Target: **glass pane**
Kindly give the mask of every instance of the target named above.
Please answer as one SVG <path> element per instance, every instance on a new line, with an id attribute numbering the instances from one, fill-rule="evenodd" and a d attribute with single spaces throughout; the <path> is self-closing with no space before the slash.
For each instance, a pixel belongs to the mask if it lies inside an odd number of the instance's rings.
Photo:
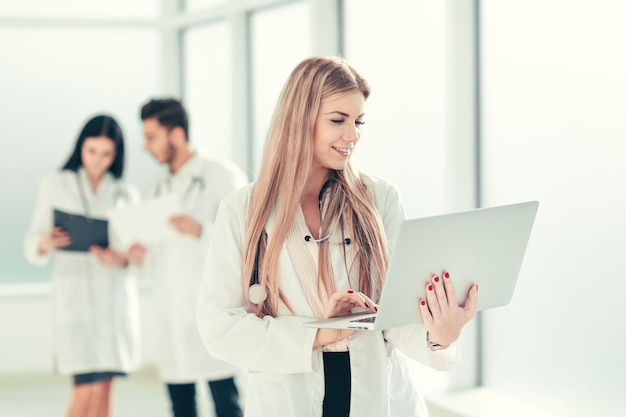
<path id="1" fill-rule="evenodd" d="M 446 157 L 445 114 L 445 63 L 445 3 L 426 0 L 387 0 L 384 8 L 376 0 L 345 0 L 345 56 L 370 83 L 371 93 L 365 108 L 366 115 L 362 138 L 356 148 L 355 160 L 359 169 L 368 174 L 379 176 L 397 185 L 404 200 L 408 216 L 413 217 L 430 214 L 441 214 L 446 208 L 445 188 Z M 448 375 L 425 367 L 415 371 L 415 375 L 425 393 L 440 391 L 447 386 Z M 378 22 L 375 30 L 366 22 Z"/>
<path id="2" fill-rule="evenodd" d="M 234 0 L 184 0 L 184 6 L 185 10 L 190 11 L 195 11 L 209 8 L 214 6 L 221 5 L 228 2 Z"/>
<path id="3" fill-rule="evenodd" d="M 155 177 L 157 166 L 143 149 L 143 139 L 138 107 L 152 94 L 156 93 L 159 83 L 159 73 L 155 70 L 159 62 L 159 36 L 155 30 L 139 30 L 1 28 L 0 38 L 9 38 L 13 41 L 0 43 L 0 54 L 3 58 L 0 67 L 0 89 L 3 98 L 0 102 L 0 112 L 3 116 L 3 146 L 5 154 L 12 156 L 3 162 L 3 172 L 11 173 L 10 177 L 2 176 L 3 201 L 12 202 L 4 206 L 0 220 L 0 282 L 49 279 L 49 271 L 27 264 L 22 253 L 22 240 L 30 224 L 38 188 L 43 177 L 59 169 L 69 155 L 84 122 L 95 113 L 105 112 L 113 115 L 121 123 L 126 139 L 126 164 L 125 177 L 142 189 Z"/>
<path id="4" fill-rule="evenodd" d="M 153 19 L 159 17 L 161 10 L 161 1 L 153 0 L 54 0 L 21 0 L 19 1 L 3 1 L 0 10 L 0 17 L 41 18 L 89 18 L 106 19 L 110 18 L 125 19 Z"/>
<path id="5" fill-rule="evenodd" d="M 232 82 L 231 47 L 228 24 L 222 22 L 207 26 L 195 27 L 184 32 L 183 40 L 184 44 L 184 100 L 189 112 L 190 122 L 190 143 L 195 147 L 208 152 L 216 157 L 233 160 L 232 131 L 232 107 L 231 86 Z"/>
<path id="6" fill-rule="evenodd" d="M 302 60 L 310 55 L 310 31 L 308 3 L 304 2 L 265 10 L 253 13 L 251 17 L 252 58 L 254 138 L 253 147 L 255 165 L 251 170 L 256 173 L 258 168 L 258 164 L 262 155 L 263 145 L 275 106 L 283 85 L 293 68 Z"/>
<path id="7" fill-rule="evenodd" d="M 370 82 L 372 93 L 366 104 L 366 122 L 362 139 L 357 147 L 355 159 L 363 171 L 383 177 L 395 183 L 403 194 L 409 216 L 440 214 L 445 208 L 445 121 L 445 50 L 445 2 L 402 0 L 389 0 L 383 8 L 376 0 L 346 0 L 345 5 L 345 55 Z M 376 31 L 362 22 L 379 21 Z"/>

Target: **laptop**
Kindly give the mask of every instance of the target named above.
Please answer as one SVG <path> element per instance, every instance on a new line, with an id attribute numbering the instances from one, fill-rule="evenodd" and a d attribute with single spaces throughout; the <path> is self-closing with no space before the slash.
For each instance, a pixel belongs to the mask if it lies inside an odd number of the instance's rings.
<path id="1" fill-rule="evenodd" d="M 394 246 L 380 300 L 377 313 L 365 312 L 304 323 L 305 327 L 370 330 L 381 330 L 423 321 L 418 309 L 418 299 L 425 298 L 425 287 L 433 275 L 441 276 L 443 270 L 448 271 L 455 288 L 458 305 L 464 305 L 469 290 L 474 283 L 479 283 L 477 311 L 507 305 L 512 298 L 538 207 L 537 200 L 515 204 L 477 209 L 423 218 L 407 219 L 402 223 Z"/>

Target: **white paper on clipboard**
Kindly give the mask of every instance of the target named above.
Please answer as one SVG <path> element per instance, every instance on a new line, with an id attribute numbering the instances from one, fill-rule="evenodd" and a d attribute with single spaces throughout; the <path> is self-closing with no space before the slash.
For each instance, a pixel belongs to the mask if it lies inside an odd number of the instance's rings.
<path id="1" fill-rule="evenodd" d="M 110 233 L 121 250 L 126 250 L 136 242 L 145 246 L 162 242 L 174 238 L 179 234 L 170 223 L 170 217 L 182 214 L 182 208 L 179 197 L 173 194 L 148 200 L 138 204 L 130 205 L 120 209 L 116 208 L 107 211 L 109 222 Z"/>

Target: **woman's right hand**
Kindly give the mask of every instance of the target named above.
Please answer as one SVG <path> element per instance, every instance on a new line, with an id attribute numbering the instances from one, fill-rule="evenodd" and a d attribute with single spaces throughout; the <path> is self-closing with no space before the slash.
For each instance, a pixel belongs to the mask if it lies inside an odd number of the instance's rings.
<path id="1" fill-rule="evenodd" d="M 64 230 L 60 227 L 55 227 L 44 234 L 41 239 L 39 245 L 38 250 L 39 254 L 44 254 L 54 249 L 63 248 L 68 246 L 72 243 L 70 235 Z"/>
<path id="2" fill-rule="evenodd" d="M 371 310 L 373 312 L 377 312 L 379 307 L 367 296 L 361 292 L 357 292 L 351 289 L 336 292 L 330 298 L 325 311 L 325 318 L 337 317 L 346 315 L 351 313 L 354 307 L 360 307 Z M 318 329 L 313 347 L 321 347 L 344 339 L 354 332 L 354 330 L 326 329 Z"/>

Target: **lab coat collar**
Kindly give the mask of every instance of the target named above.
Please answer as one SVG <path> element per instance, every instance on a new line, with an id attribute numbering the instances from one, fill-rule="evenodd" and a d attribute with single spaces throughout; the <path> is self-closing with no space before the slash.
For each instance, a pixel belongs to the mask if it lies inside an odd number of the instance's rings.
<path id="1" fill-rule="evenodd" d="M 115 180 L 112 174 L 108 171 L 105 172 L 98 186 L 96 194 L 93 192 L 88 175 L 82 165 L 77 171 L 76 175 L 80 176 L 80 180 L 82 184 L 84 192 L 90 195 L 96 195 L 100 193 L 107 185 L 111 183 Z"/>
<path id="2" fill-rule="evenodd" d="M 178 178 L 191 177 L 196 175 L 196 167 L 199 161 L 198 152 L 195 150 L 193 150 L 193 154 L 179 169 L 175 174 L 172 174 L 168 167 L 166 171 L 165 179 L 169 181 L 174 178 Z"/>

